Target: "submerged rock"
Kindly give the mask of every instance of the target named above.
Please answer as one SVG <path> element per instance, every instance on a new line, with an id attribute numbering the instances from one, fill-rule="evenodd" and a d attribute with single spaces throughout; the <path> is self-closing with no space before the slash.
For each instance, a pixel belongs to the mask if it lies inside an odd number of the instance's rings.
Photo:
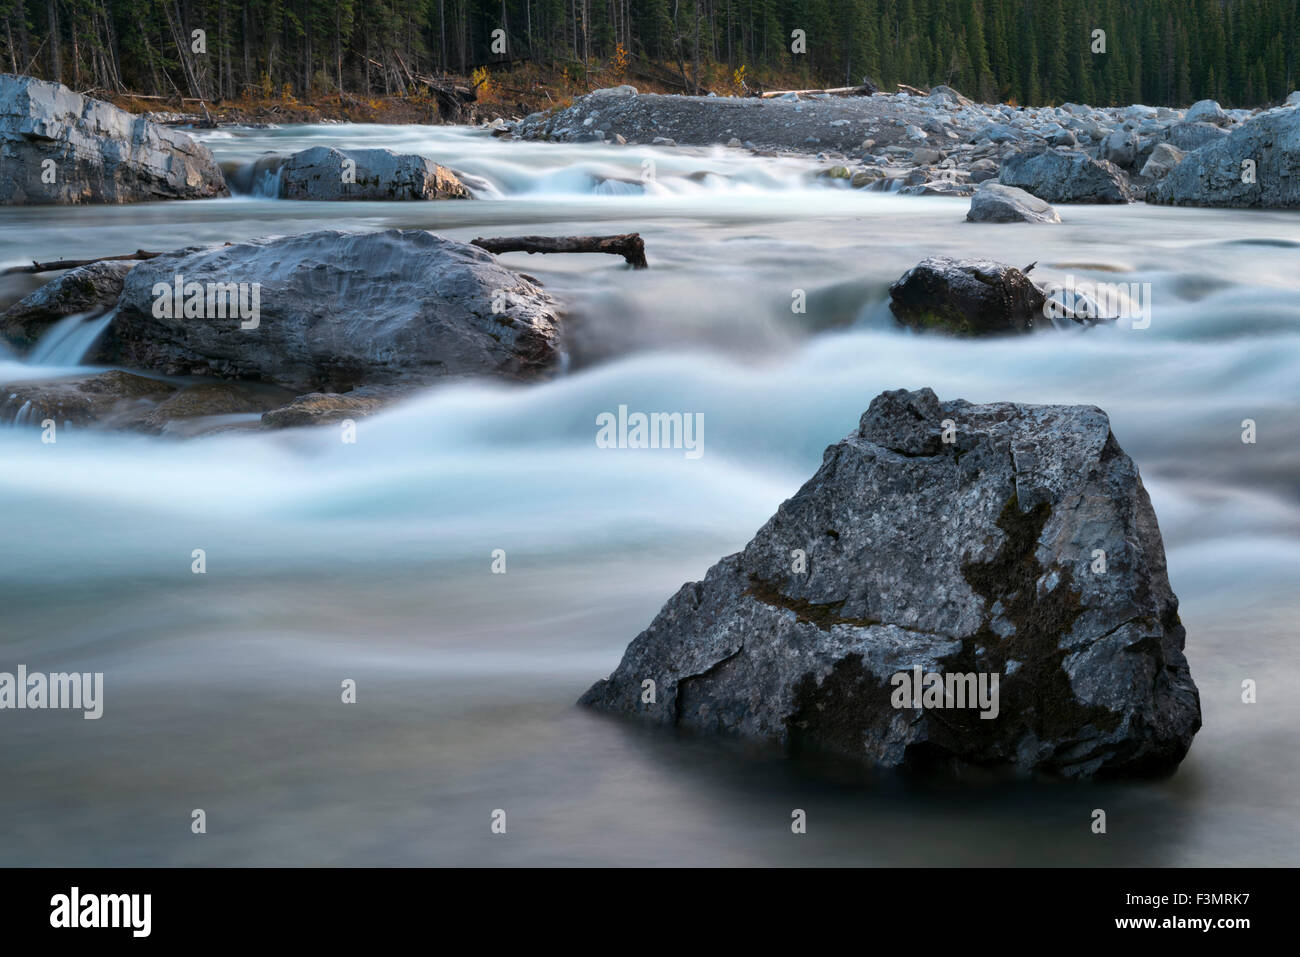
<path id="1" fill-rule="evenodd" d="M 115 370 L 109 372 L 46 380 L 27 380 L 0 386 L 0 424 L 41 426 L 44 421 L 51 420 L 59 427 L 100 425 L 111 427 L 124 427 L 177 390 L 174 385 L 154 379 Z"/>
<path id="2" fill-rule="evenodd" d="M 200 420 L 215 416 L 249 416 L 261 413 L 283 401 L 283 395 L 271 395 L 240 383 L 213 382 L 198 384 L 177 390 L 164 398 L 154 407 L 112 424 L 122 428 L 154 434 L 168 432 L 179 423 L 189 420 Z"/>
<path id="3" fill-rule="evenodd" d="M 226 183 L 209 150 L 185 134 L 134 116 L 109 104 L 77 94 L 61 84 L 0 73 L 0 204 L 33 204 L 128 203 L 169 199 L 192 199 L 228 195 Z"/>
<path id="4" fill-rule="evenodd" d="M 1009 222 L 1054 223 L 1061 222 L 1059 215 L 1051 205 L 1023 190 L 986 180 L 975 190 L 966 219 L 971 222 L 1005 223 Z"/>
<path id="5" fill-rule="evenodd" d="M 398 396 L 371 394 L 369 390 L 362 389 L 351 393 L 342 394 L 328 393 L 314 393 L 297 396 L 289 404 L 266 412 L 261 419 L 263 426 L 270 428 L 282 428 L 333 424 L 352 419 L 364 418 L 381 410 Z"/>
<path id="6" fill-rule="evenodd" d="M 962 336 L 972 336 L 1023 333 L 1052 326 L 1043 313 L 1045 297 L 1021 270 L 989 260 L 956 260 L 945 257 L 929 257 L 911 269 L 890 287 L 890 309 L 901 324 L 920 330 L 941 332 Z"/>
<path id="7" fill-rule="evenodd" d="M 344 391 L 363 384 L 416 385 L 447 377 L 489 375 L 526 381 L 553 372 L 559 358 L 559 319 L 554 302 L 535 283 L 505 267 L 484 250 L 422 231 L 396 229 L 365 234 L 326 230 L 278 239 L 167 254 L 140 264 L 128 275 L 108 345 L 117 364 L 174 374 L 202 374 L 264 381 L 302 392 Z"/>
<path id="8" fill-rule="evenodd" d="M 1235 127 L 1232 132 L 1186 155 L 1147 195 L 1148 203 L 1199 206 L 1287 208 L 1300 207 L 1300 107 L 1286 107 L 1263 113 Z"/>
<path id="9" fill-rule="evenodd" d="M 662 725 L 774 742 L 792 751 L 823 750 L 887 768 L 950 762 L 1008 766 L 1069 776 L 1167 773 L 1183 759 L 1200 724 L 1199 696 L 1183 653 L 1184 638 L 1154 512 L 1135 465 L 1113 437 L 1106 414 L 1093 407 L 942 402 L 925 390 L 886 392 L 874 399 L 856 431 L 826 451 L 821 468 L 764 526 L 742 552 L 723 558 L 701 581 L 685 585 L 630 645 L 614 673 L 588 690 L 580 704 Z M 988 701 L 912 695 L 903 679 L 934 674 L 945 687 L 986 689 Z"/>
<path id="10" fill-rule="evenodd" d="M 1087 203 L 1110 204 L 1131 202 L 1132 195 L 1120 170 L 1108 161 L 1094 159 L 1083 153 L 1057 149 L 1041 149 L 1012 155 L 1003 162 L 999 174 L 999 183 L 1020 188 L 1049 203 Z"/>
<path id="11" fill-rule="evenodd" d="M 468 189 L 452 171 L 420 155 L 398 154 L 386 149 L 355 149 L 344 151 L 327 147 L 314 147 L 288 156 L 278 170 L 279 195 L 285 199 L 309 200 L 427 200 L 472 198 Z"/>
<path id="12" fill-rule="evenodd" d="M 130 260 L 107 260 L 75 268 L 48 282 L 0 314 L 0 335 L 21 349 L 26 349 L 35 343 L 51 324 L 64 317 L 80 313 L 91 315 L 100 314 L 114 307 L 121 293 L 126 275 L 138 263 Z"/>

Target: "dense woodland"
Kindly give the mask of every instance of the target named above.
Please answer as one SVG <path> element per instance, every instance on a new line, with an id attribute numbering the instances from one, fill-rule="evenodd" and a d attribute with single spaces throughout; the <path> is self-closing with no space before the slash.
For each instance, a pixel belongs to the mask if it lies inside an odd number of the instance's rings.
<path id="1" fill-rule="evenodd" d="M 1209 96 L 1227 105 L 1258 105 L 1282 98 L 1295 87 L 1300 37 L 1300 0 L 366 0 L 0 0 L 0 62 L 6 71 L 59 79 L 77 89 L 225 100 L 243 97 L 405 93 L 413 77 L 441 72 L 500 76 L 525 64 L 544 67 L 569 82 L 650 75 L 691 88 L 726 93 L 796 81 L 808 86 L 851 85 L 867 77 L 889 90 L 898 82 L 924 87 L 944 82 L 975 98 L 1032 104 L 1078 101 L 1101 105 L 1134 103 L 1181 105 Z M 794 30 L 806 34 L 806 50 L 792 52 Z M 1096 29 L 1105 31 L 1104 52 L 1097 52 Z"/>

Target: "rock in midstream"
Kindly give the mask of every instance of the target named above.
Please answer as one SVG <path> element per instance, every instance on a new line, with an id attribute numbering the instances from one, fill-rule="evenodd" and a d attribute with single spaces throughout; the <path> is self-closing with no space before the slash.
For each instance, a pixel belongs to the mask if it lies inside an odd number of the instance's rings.
<path id="1" fill-rule="evenodd" d="M 958 260 L 946 257 L 928 257 L 890 286 L 890 308 L 896 319 L 902 324 L 918 330 L 962 336 L 977 336 L 1027 333 L 1040 328 L 1050 328 L 1054 325 L 1044 312 L 1045 296 L 1020 269 L 989 260 Z"/>
<path id="2" fill-rule="evenodd" d="M 1167 773 L 1181 761 L 1201 723 L 1199 696 L 1183 653 L 1185 634 L 1167 575 L 1161 533 L 1136 467 L 1112 434 L 1106 414 L 1096 407 L 941 402 L 931 390 L 882 392 L 853 433 L 826 450 L 820 470 L 767 522 L 742 552 L 726 557 L 671 598 L 648 628 L 632 641 L 613 675 L 596 683 L 580 700 L 587 706 L 665 726 L 772 742 L 795 752 L 819 749 L 878 766 L 989 764 L 1074 777 Z M 961 700 L 900 697 L 898 675 L 926 675 L 999 677 L 995 708 L 951 707 Z"/>
<path id="3" fill-rule="evenodd" d="M 415 386 L 450 377 L 491 376 L 524 381 L 553 373 L 560 362 L 560 321 L 556 304 L 537 284 L 505 267 L 483 249 L 418 230 L 390 230 L 366 233 L 326 230 L 283 238 L 171 253 L 142 263 L 129 272 L 105 348 L 114 363 L 171 375 L 210 375 L 272 383 L 303 393 L 316 391 L 345 392 L 362 385 Z M 191 290 L 222 305 L 239 297 L 240 315 L 232 305 L 208 318 L 205 305 L 190 313 Z"/>
<path id="4" fill-rule="evenodd" d="M 1035 223 L 1061 223 L 1060 216 L 1050 204 L 1023 190 L 991 181 L 985 181 L 976 188 L 971 201 L 971 205 L 966 218 L 971 222 L 1000 223 L 1018 222 Z"/>
<path id="5" fill-rule="evenodd" d="M 273 176 L 280 198 L 301 200 L 430 200 L 471 198 L 470 192 L 454 172 L 422 156 L 411 154 L 399 154 L 387 149 L 353 149 L 345 151 L 321 146 L 301 151 L 286 157 Z"/>

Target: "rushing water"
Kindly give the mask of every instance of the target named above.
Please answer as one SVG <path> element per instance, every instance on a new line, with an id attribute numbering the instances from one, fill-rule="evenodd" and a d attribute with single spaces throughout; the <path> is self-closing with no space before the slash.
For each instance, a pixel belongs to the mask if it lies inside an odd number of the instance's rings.
<path id="1" fill-rule="evenodd" d="M 1300 771 L 1296 756 L 1300 553 L 1300 219 L 1294 213 L 1062 206 L 1062 226 L 967 225 L 964 201 L 855 192 L 810 177 L 817 164 L 742 153 L 500 142 L 479 131 L 418 127 L 321 126 L 207 133 L 203 138 L 229 166 L 316 144 L 417 150 L 468 175 L 481 200 L 443 203 L 295 203 L 252 197 L 128 207 L 0 209 L 0 265 L 336 228 L 422 227 L 452 236 L 641 231 L 652 269 L 631 273 L 614 257 L 506 255 L 569 304 L 570 374 L 547 384 L 445 386 L 361 424 L 355 445 L 331 429 L 179 440 L 70 430 L 44 445 L 34 425 L 0 429 L 0 670 L 105 672 L 104 718 L 48 711 L 0 713 L 0 864 L 996 863 L 1300 864 Z M 883 389 L 930 385 L 944 398 L 1098 404 L 1141 469 L 1161 522 L 1205 722 L 1178 774 L 1165 781 L 1105 786 L 852 774 L 726 743 L 667 735 L 585 713 L 571 706 L 680 585 L 744 543 Z M 884 305 L 888 283 L 930 253 L 1038 263 L 1034 276 L 1150 283 L 1151 325 L 981 342 L 919 337 L 895 329 Z M 596 448 L 595 416 L 618 408 L 705 413 L 704 455 Z M 0 354 L 0 381 L 67 372 Z M 808 834 L 790 835 L 790 809 L 808 810 Z M 1109 834 L 1090 833 L 1092 809 L 1107 809 Z M 1242 679 L 1258 681 L 1259 704 L 1240 703 Z M 490 834 L 490 814 L 507 810 L 508 835 Z M 207 811 L 208 834 L 190 834 L 193 808 Z M 358 703 L 340 704 L 342 679 L 356 679 Z M 506 550 L 508 574 L 491 574 L 493 549 Z M 193 549 L 206 549 L 207 574 L 191 574 Z M 1242 420 L 1254 419 L 1259 441 L 1242 443 Z M 806 292 L 807 313 L 791 312 L 796 289 Z M 35 285 L 8 284 L 6 301 Z"/>

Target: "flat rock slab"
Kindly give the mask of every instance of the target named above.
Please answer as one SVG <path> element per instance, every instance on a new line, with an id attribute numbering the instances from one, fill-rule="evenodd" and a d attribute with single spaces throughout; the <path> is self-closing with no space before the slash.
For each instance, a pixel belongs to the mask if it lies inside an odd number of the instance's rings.
<path id="1" fill-rule="evenodd" d="M 661 725 L 772 742 L 791 750 L 818 749 L 884 767 L 961 763 L 1000 765 L 1067 776 L 1167 773 L 1181 761 L 1201 723 L 1199 697 L 1183 653 L 1184 641 L 1156 519 L 1136 467 L 1112 435 L 1106 414 L 1094 407 L 940 402 L 931 390 L 886 392 L 874 399 L 856 431 L 826 451 L 821 469 L 767 522 L 742 552 L 721 559 L 700 582 L 686 584 L 629 646 L 616 671 L 584 694 L 581 704 Z M 974 707 L 917 706 L 909 695 L 899 702 L 897 674 L 999 675 L 996 717 Z"/>
<path id="2" fill-rule="evenodd" d="M 171 199 L 194 199 L 229 195 L 225 180 L 210 151 L 187 135 L 133 115 L 104 102 L 77 94 L 61 84 L 10 75 L 0 75 L 0 203 L 21 205 L 97 203 L 116 204 Z"/>
<path id="3" fill-rule="evenodd" d="M 419 230 L 354 233 L 326 230 L 284 238 L 167 254 L 140 264 L 128 275 L 107 345 L 112 361 L 125 366 L 171 374 L 199 374 L 272 383 L 302 393 L 317 391 L 345 392 L 362 385 L 420 385 L 448 377 L 493 376 L 523 381 L 552 373 L 559 362 L 559 316 L 554 302 L 533 282 L 507 268 L 482 249 Z M 216 292 L 215 304 L 257 305 L 257 319 L 244 319 L 232 306 L 214 311 L 202 305 L 194 316 L 174 307 L 189 302 L 192 290 L 206 303 L 208 290 Z M 182 283 L 182 300 L 169 292 Z"/>

